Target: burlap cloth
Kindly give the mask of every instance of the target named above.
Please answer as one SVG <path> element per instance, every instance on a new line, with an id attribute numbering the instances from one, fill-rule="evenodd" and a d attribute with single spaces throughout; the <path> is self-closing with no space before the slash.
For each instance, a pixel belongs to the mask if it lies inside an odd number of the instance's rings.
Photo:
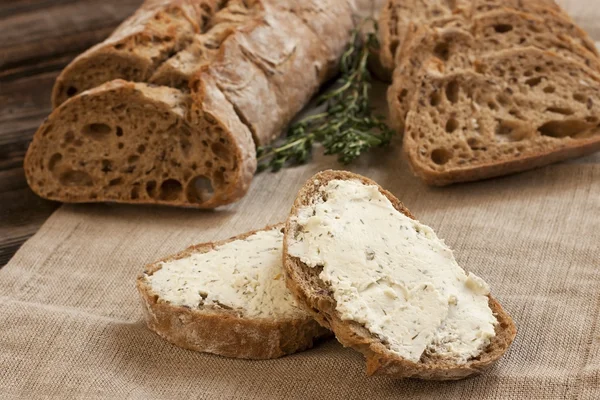
<path id="1" fill-rule="evenodd" d="M 519 332 L 511 349 L 497 365 L 479 377 L 451 383 L 437 383 L 366 376 L 362 356 L 330 339 L 308 351 L 276 360 L 262 361 L 235 360 L 178 349 L 145 328 L 134 281 L 145 264 L 196 243 L 224 238 L 284 219 L 301 182 L 323 168 L 339 167 L 334 161 L 320 157 L 307 167 L 258 175 L 248 196 L 238 204 L 214 212 L 115 205 L 67 205 L 60 208 L 0 272 L 0 398 L 266 398 L 347 399 L 351 398 L 454 399 L 600 399 L 600 154 L 509 177 L 440 189 L 428 188 L 410 174 L 396 149 L 376 152 L 351 169 L 376 180 L 400 198 L 419 219 L 433 227 L 454 248 L 460 264 L 488 280 L 495 295 L 515 319 Z"/>

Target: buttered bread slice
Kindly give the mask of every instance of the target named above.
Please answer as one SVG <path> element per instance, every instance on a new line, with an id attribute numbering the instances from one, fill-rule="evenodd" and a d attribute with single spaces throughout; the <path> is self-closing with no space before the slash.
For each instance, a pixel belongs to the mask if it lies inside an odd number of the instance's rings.
<path id="1" fill-rule="evenodd" d="M 311 178 L 300 191 L 287 222 L 284 244 L 284 263 L 290 289 L 315 313 L 315 317 L 323 326 L 332 330 L 343 345 L 355 348 L 366 356 L 368 373 L 442 380 L 463 378 L 479 372 L 496 360 L 507 350 L 516 333 L 512 320 L 490 295 L 487 283 L 475 274 L 466 272 L 457 264 L 452 252 L 431 228 L 417 221 L 393 195 L 366 178 L 347 172 L 325 171 Z"/>
<path id="2" fill-rule="evenodd" d="M 136 283 L 141 294 L 148 327 L 166 340 L 180 347 L 237 358 L 260 359 L 276 358 L 312 347 L 314 339 L 328 334 L 295 299 L 291 292 L 286 288 L 281 259 L 283 237 L 282 224 L 238 236 L 221 242 L 203 244 L 191 247 L 181 253 L 148 266 Z"/>

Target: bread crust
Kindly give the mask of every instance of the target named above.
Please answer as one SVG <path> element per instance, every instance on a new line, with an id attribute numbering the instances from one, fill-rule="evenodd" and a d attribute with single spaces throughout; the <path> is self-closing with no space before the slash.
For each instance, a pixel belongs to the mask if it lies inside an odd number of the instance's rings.
<path id="1" fill-rule="evenodd" d="M 288 242 L 297 230 L 292 218 L 300 208 L 310 205 L 312 201 L 318 194 L 318 189 L 332 180 L 358 180 L 364 184 L 377 186 L 380 192 L 391 201 L 394 208 L 410 218 L 415 218 L 397 198 L 370 179 L 350 172 L 329 170 L 318 173 L 308 180 L 300 190 L 291 210 L 290 215 L 286 223 L 284 242 L 284 266 L 286 273 L 286 283 L 297 299 L 307 305 L 318 322 L 335 333 L 336 337 L 344 346 L 353 348 L 365 355 L 368 375 L 387 375 L 396 378 L 417 378 L 431 380 L 457 380 L 481 373 L 501 357 L 507 350 L 516 335 L 516 328 L 511 318 L 494 298 L 488 295 L 490 307 L 497 319 L 496 334 L 488 347 L 480 356 L 461 365 L 436 360 L 414 363 L 392 353 L 361 325 L 353 321 L 342 321 L 336 309 L 336 303 L 326 284 L 318 277 L 319 273 L 318 268 L 311 268 L 301 262 L 299 258 L 291 256 L 288 251 Z"/>
<path id="2" fill-rule="evenodd" d="M 173 305 L 160 299 L 147 282 L 147 277 L 160 269 L 160 263 L 184 258 L 193 253 L 204 253 L 235 240 L 242 240 L 260 231 L 284 227 L 282 223 L 253 231 L 221 241 L 191 246 L 182 252 L 148 265 L 137 280 L 137 287 L 141 297 L 145 317 L 148 328 L 176 346 L 196 351 L 212 353 L 227 357 L 250 359 L 269 359 L 276 358 L 311 348 L 315 341 L 332 334 L 307 315 L 300 315 L 284 319 L 250 318 L 240 316 L 236 311 L 214 308 L 193 309 L 186 307 Z"/>

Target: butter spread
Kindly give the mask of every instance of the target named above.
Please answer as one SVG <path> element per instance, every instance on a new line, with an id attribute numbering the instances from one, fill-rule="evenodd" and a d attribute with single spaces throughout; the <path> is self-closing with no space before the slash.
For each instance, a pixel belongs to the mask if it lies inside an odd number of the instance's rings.
<path id="1" fill-rule="evenodd" d="M 260 231 L 242 240 L 235 240 L 203 253 L 196 252 L 185 258 L 161 263 L 161 268 L 147 278 L 153 290 L 162 299 L 175 305 L 195 308 L 204 306 L 238 310 L 244 317 L 293 317 L 305 313 L 297 304 L 293 296 L 286 286 L 282 265 L 282 250 L 283 234 L 278 228 L 266 231 Z"/>
<path id="2" fill-rule="evenodd" d="M 488 304 L 489 287 L 482 279 L 471 273 L 467 274 L 457 263 L 451 250 L 436 235 L 431 228 L 398 212 L 387 198 L 380 193 L 378 187 L 351 180 L 333 180 L 319 189 L 322 197 L 309 206 L 300 209 L 294 218 L 300 229 L 289 242 L 289 253 L 311 267 L 322 266 L 320 277 L 330 288 L 337 303 L 336 309 L 342 319 L 360 323 L 374 335 L 392 352 L 406 359 L 417 362 L 424 356 L 439 357 L 462 364 L 479 355 L 489 344 L 495 333 L 494 326 L 498 323 Z"/>

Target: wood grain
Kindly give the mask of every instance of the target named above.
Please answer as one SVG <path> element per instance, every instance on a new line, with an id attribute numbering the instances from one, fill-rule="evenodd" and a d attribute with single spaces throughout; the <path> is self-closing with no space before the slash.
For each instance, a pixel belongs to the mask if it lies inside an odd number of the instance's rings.
<path id="1" fill-rule="evenodd" d="M 21 244 L 35 232 L 59 204 L 38 198 L 27 186 L 22 167 L 23 157 L 34 132 L 51 110 L 50 95 L 54 80 L 62 68 L 77 55 L 94 44 L 104 39 L 119 23 L 139 6 L 142 0 L 2 0 L 0 4 L 0 29 L 2 36 L 0 44 L 0 266 L 4 266 Z"/>

